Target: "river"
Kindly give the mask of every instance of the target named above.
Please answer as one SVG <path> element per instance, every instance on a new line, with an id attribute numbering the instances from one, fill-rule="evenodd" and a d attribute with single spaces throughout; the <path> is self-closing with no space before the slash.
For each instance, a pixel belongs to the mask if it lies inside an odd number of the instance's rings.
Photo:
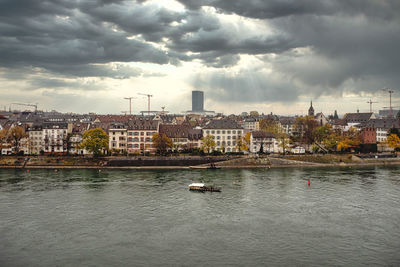
<path id="1" fill-rule="evenodd" d="M 208 170 L 170 170 L 166 171 L 132 170 L 43 170 L 12 170 L 0 169 L 0 266 L 266 266 L 372 266 L 400 265 L 400 167 L 373 167 L 355 168 L 335 168 Z M 200 193 L 188 191 L 188 183 L 201 181 L 223 187 L 221 193 L 213 192 Z M 309 178 L 312 185 L 306 185 Z"/>

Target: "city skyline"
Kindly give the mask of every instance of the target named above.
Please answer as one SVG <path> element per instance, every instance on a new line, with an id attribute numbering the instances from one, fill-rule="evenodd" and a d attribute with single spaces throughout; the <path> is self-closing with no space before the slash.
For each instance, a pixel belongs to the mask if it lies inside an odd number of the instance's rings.
<path id="1" fill-rule="evenodd" d="M 312 1 L 270 1 L 266 3 L 255 1 L 206 1 L 200 4 L 195 1 L 101 1 L 25 1 L 23 5 L 15 1 L 2 1 L 0 24 L 1 39 L 0 52 L 0 105 L 3 107 L 15 102 L 38 103 L 38 109 L 80 113 L 119 114 L 130 109 L 125 97 L 132 97 L 132 114 L 147 109 L 147 98 L 137 94 L 152 94 L 151 110 L 160 110 L 163 106 L 172 113 L 180 113 L 191 108 L 191 91 L 205 91 L 205 109 L 227 114 L 256 110 L 261 113 L 271 113 L 285 115 L 306 114 L 311 99 L 316 111 L 329 115 L 336 109 L 340 115 L 349 112 L 367 112 L 371 106 L 366 102 L 372 99 L 374 112 L 389 106 L 389 94 L 380 89 L 387 88 L 393 90 L 392 103 L 394 109 L 398 108 L 398 92 L 400 60 L 396 45 L 400 39 L 400 4 L 395 1 L 335 1 L 316 3 Z"/>

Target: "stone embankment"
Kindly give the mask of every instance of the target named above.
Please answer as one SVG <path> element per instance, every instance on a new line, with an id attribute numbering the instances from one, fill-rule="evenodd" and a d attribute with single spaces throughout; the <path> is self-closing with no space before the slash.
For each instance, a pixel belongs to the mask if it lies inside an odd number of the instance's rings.
<path id="1" fill-rule="evenodd" d="M 347 166 L 384 165 L 400 165 L 400 160 L 395 154 L 382 157 L 375 157 L 348 155 L 326 155 L 272 156 L 237 156 L 233 157 L 225 156 L 207 156 L 203 157 L 197 156 L 180 156 L 158 157 L 106 157 L 100 158 L 61 156 L 54 157 L 46 156 L 21 157 L 13 156 L 4 156 L 0 157 L 0 168 L 84 168 L 135 169 L 205 169 L 214 166 L 218 168 L 277 168 L 300 167 Z"/>

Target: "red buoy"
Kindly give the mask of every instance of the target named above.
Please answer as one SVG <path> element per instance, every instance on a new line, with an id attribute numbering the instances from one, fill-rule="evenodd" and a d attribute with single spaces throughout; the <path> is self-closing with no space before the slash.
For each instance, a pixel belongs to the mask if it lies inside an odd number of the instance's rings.
<path id="1" fill-rule="evenodd" d="M 310 186 L 311 182 L 310 183 L 310 179 L 308 179 L 308 186 Z"/>

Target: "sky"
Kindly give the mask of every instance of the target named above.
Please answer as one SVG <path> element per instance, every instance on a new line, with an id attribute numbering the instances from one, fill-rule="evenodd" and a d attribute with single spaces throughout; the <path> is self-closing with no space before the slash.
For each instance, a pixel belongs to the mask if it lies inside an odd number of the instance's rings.
<path id="1" fill-rule="evenodd" d="M 205 109 L 228 114 L 254 111 L 284 115 L 306 114 L 312 99 L 315 111 L 328 115 L 337 110 L 340 115 L 349 112 L 369 112 L 369 99 L 375 102 L 372 106 L 374 112 L 389 106 L 389 93 L 381 89 L 393 90 L 392 100 L 394 109 L 399 106 L 400 64 L 400 1 L 396 0 L 234 0 L 160 0 L 156 1 L 94 0 L 0 0 L 0 109 L 20 109 L 26 108 L 10 103 L 37 103 L 39 109 L 79 113 L 121 114 L 129 110 L 129 101 L 123 97 L 132 97 L 132 113 L 147 110 L 147 97 L 139 94 L 151 94 L 151 110 L 159 110 L 163 107 L 172 114 L 191 110 L 191 90 L 202 90 L 205 94 Z"/>

